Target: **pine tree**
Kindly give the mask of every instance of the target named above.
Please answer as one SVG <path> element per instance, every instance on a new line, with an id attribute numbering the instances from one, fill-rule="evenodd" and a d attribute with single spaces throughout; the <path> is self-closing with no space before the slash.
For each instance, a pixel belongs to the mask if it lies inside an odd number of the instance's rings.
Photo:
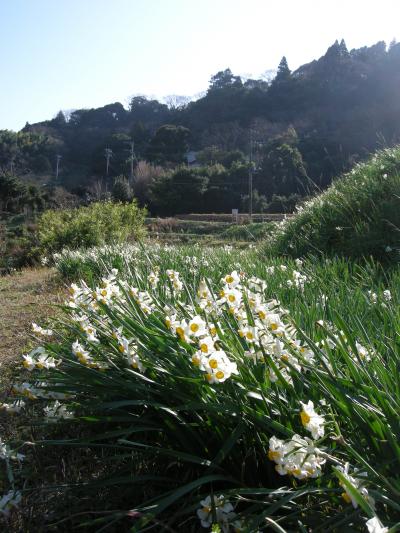
<path id="1" fill-rule="evenodd" d="M 285 56 L 283 56 L 279 64 L 276 76 L 274 81 L 277 82 L 287 81 L 291 76 L 291 72 L 288 65 L 287 60 Z"/>
<path id="2" fill-rule="evenodd" d="M 349 57 L 349 55 L 350 55 L 345 42 L 344 39 L 342 39 L 339 45 L 339 48 L 341 57 Z"/>

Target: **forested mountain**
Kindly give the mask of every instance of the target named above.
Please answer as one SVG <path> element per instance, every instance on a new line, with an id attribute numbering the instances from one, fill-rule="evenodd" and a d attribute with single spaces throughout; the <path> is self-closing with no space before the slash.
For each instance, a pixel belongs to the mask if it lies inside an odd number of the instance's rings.
<path id="1" fill-rule="evenodd" d="M 75 110 L 67 115 L 61 112 L 53 119 L 24 127 L 19 133 L 0 131 L 0 169 L 21 176 L 47 176 L 47 180 L 54 180 L 57 155 L 61 156 L 58 184 L 79 192 L 101 181 L 107 181 L 107 158 L 104 149 L 108 149 L 108 181 L 119 175 L 128 176 L 138 168 L 138 161 L 146 161 L 158 167 L 158 179 L 167 168 L 171 187 L 171 169 L 186 161 L 185 155 L 189 150 L 196 153 L 197 161 L 207 166 L 207 170 L 191 169 L 192 174 L 204 178 L 201 188 L 203 210 L 220 205 L 220 199 L 233 195 L 224 207 L 234 206 L 247 193 L 247 172 L 251 138 L 255 172 L 255 187 L 259 194 L 271 199 L 272 195 L 304 194 L 313 187 L 325 187 L 338 174 L 379 146 L 391 145 L 400 141 L 400 44 L 379 42 L 372 46 L 348 51 L 343 40 L 333 44 L 322 57 L 291 72 L 285 58 L 281 61 L 275 77 L 270 81 L 259 79 L 242 79 L 227 69 L 214 75 L 204 96 L 190 103 L 171 102 L 167 104 L 140 96 L 133 97 L 127 110 L 118 102 L 100 108 Z M 169 189 L 165 176 L 161 185 L 161 190 Z M 177 185 L 187 178 L 181 173 L 176 180 Z M 134 141 L 134 160 L 132 161 L 132 141 Z"/>

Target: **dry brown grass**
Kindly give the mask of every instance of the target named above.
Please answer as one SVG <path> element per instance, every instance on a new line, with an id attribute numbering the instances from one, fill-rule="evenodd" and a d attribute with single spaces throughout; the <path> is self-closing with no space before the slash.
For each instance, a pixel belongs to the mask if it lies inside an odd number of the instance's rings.
<path id="1" fill-rule="evenodd" d="M 43 325 L 48 317 L 54 315 L 55 311 L 54 304 L 61 303 L 62 297 L 55 271 L 47 268 L 31 268 L 8 276 L 0 277 L 0 364 L 9 364 L 19 359 L 21 353 L 31 343 L 31 323 L 36 322 Z"/>

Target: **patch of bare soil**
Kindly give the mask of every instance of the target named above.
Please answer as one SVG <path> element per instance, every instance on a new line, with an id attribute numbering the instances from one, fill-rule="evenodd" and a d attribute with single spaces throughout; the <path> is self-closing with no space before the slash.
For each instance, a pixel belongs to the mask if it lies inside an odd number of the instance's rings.
<path id="1" fill-rule="evenodd" d="M 42 326 L 46 323 L 46 319 L 57 312 L 53 304 L 61 303 L 63 299 L 55 271 L 47 268 L 38 268 L 36 269 L 26 269 L 22 271 L 8 276 L 0 277 L 0 361 L 2 365 L 18 361 L 23 350 L 27 349 L 32 341 L 31 330 L 31 323 L 35 322 Z"/>

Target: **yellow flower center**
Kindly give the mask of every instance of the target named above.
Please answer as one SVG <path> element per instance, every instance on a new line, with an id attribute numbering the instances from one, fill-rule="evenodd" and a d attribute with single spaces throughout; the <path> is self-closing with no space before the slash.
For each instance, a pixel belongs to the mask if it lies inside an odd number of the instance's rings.
<path id="1" fill-rule="evenodd" d="M 212 377 L 213 376 L 209 373 L 205 373 L 207 374 L 205 376 L 208 381 L 211 381 Z"/>
<path id="2" fill-rule="evenodd" d="M 277 330 L 278 329 L 278 325 L 275 323 L 271 323 L 271 324 L 270 326 L 273 331 Z"/>
<path id="3" fill-rule="evenodd" d="M 281 455 L 279 451 L 268 450 L 268 458 L 273 461 L 274 461 L 280 458 Z"/>
<path id="4" fill-rule="evenodd" d="M 346 493 L 348 492 L 343 492 L 341 495 L 343 499 L 346 503 L 350 504 L 352 500 L 351 501 L 351 497 Z"/>
<path id="5" fill-rule="evenodd" d="M 250 331 L 249 330 L 246 334 L 247 339 L 252 340 L 254 339 L 254 336 L 252 332 Z"/>
<path id="6" fill-rule="evenodd" d="M 200 362 L 200 360 L 198 356 L 194 355 L 193 357 L 192 355 L 192 362 L 195 366 L 199 366 Z"/>
<path id="7" fill-rule="evenodd" d="M 169 328 L 171 325 L 171 321 L 168 317 L 165 321 L 166 326 Z"/>
<path id="8" fill-rule="evenodd" d="M 227 275 L 225 279 L 228 284 L 230 284 L 234 282 L 234 278 L 230 275 Z"/>
<path id="9" fill-rule="evenodd" d="M 232 303 L 235 302 L 236 298 L 235 299 L 235 295 L 231 294 L 228 296 L 228 300 Z"/>
<path id="10" fill-rule="evenodd" d="M 184 337 L 184 331 L 182 327 L 178 326 L 176 329 L 176 331 L 177 335 L 181 337 L 181 338 Z"/>
<path id="11" fill-rule="evenodd" d="M 215 327 L 214 327 L 210 329 L 211 336 L 215 336 L 217 333 L 217 331 Z"/>
<path id="12" fill-rule="evenodd" d="M 217 368 L 218 364 L 217 360 L 213 359 L 212 358 L 209 362 L 210 367 L 213 369 Z"/>
<path id="13" fill-rule="evenodd" d="M 208 345 L 204 343 L 200 345 L 200 350 L 204 353 L 208 353 Z"/>
<path id="14" fill-rule="evenodd" d="M 220 380 L 223 379 L 224 375 L 224 372 L 220 370 L 216 373 L 216 378 Z"/>
<path id="15" fill-rule="evenodd" d="M 259 311 L 258 314 L 260 319 L 263 320 L 266 318 L 266 314 L 262 311 Z"/>
<path id="16" fill-rule="evenodd" d="M 31 365 L 30 364 L 28 361 L 24 360 L 23 365 L 26 369 L 27 368 Z"/>
<path id="17" fill-rule="evenodd" d="M 192 323 L 190 326 L 190 330 L 194 333 L 196 333 L 199 329 L 199 325 L 196 323 Z"/>
<path id="18" fill-rule="evenodd" d="M 118 347 L 118 350 L 122 353 L 124 353 L 125 349 L 123 345 L 121 343 Z"/>
<path id="19" fill-rule="evenodd" d="M 101 292 L 101 294 L 103 297 L 107 296 L 107 290 L 103 289 Z"/>
<path id="20" fill-rule="evenodd" d="M 304 411 L 303 410 L 300 414 L 301 419 L 303 426 L 305 426 L 309 423 L 311 419 L 309 415 Z"/>

